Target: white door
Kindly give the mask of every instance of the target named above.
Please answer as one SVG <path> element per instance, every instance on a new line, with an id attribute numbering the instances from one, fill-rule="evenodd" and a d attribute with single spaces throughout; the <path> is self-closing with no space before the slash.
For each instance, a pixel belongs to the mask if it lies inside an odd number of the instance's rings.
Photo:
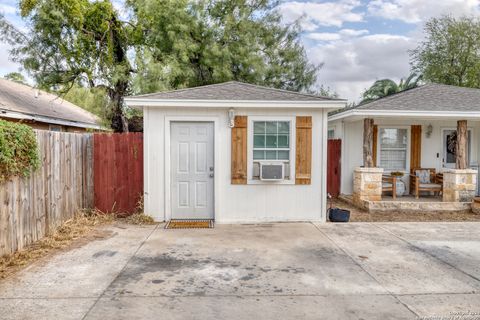
<path id="1" fill-rule="evenodd" d="M 171 122 L 171 219 L 214 219 L 214 124 L 211 122 Z"/>

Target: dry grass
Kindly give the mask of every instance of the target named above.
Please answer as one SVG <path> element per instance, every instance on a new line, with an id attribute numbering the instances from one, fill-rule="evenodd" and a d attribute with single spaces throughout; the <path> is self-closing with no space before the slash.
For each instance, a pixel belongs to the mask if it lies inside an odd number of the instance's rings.
<path id="1" fill-rule="evenodd" d="M 144 214 L 144 200 L 142 195 L 137 202 L 135 210 L 136 211 L 132 214 L 117 214 L 116 217 L 122 221 L 129 224 L 138 225 L 151 225 L 156 224 L 156 223 L 152 217 Z"/>
<path id="2" fill-rule="evenodd" d="M 132 215 L 120 214 L 108 214 L 95 210 L 85 210 L 80 212 L 73 218 L 66 221 L 51 233 L 45 237 L 24 249 L 13 254 L 7 255 L 0 257 L 0 279 L 4 278 L 39 259 L 74 244 L 81 244 L 86 241 L 90 241 L 96 238 L 102 238 L 106 235 L 98 233 L 89 238 L 97 226 L 108 224 L 116 221 L 136 225 L 149 225 L 156 224 L 152 217 L 148 216 L 143 213 L 143 198 L 140 198 L 137 204 L 136 212 Z M 80 239 L 84 241 L 75 241 Z"/>
<path id="3" fill-rule="evenodd" d="M 91 232 L 95 227 L 109 223 L 114 222 L 114 216 L 94 211 L 81 211 L 73 218 L 66 221 L 60 226 L 47 236 L 18 252 L 0 257 L 0 279 L 1 279 L 38 259 L 68 246 L 75 240 L 80 238 Z"/>
<path id="4" fill-rule="evenodd" d="M 351 222 L 450 222 L 473 221 L 480 221 L 480 215 L 470 212 L 420 212 L 422 211 L 415 212 L 400 212 L 378 213 L 370 213 L 364 210 L 362 210 L 342 200 L 335 200 L 335 206 L 344 209 L 350 210 L 351 214 L 350 219 Z"/>

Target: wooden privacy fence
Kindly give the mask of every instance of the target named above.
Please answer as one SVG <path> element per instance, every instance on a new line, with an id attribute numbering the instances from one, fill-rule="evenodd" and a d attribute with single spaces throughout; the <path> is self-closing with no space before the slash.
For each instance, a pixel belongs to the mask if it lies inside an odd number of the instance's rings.
<path id="1" fill-rule="evenodd" d="M 38 130 L 36 134 L 39 148 L 40 167 L 27 178 L 16 177 L 0 185 L 0 255 L 14 252 L 43 237 L 51 230 L 72 217 L 80 208 L 91 208 L 93 205 L 92 134 L 82 134 L 44 131 Z"/>
<path id="2" fill-rule="evenodd" d="M 340 194 L 341 176 L 341 139 L 328 139 L 327 166 L 327 192 L 336 197 Z"/>
<path id="3" fill-rule="evenodd" d="M 94 203 L 96 208 L 103 212 L 130 213 L 134 212 L 143 194 L 143 133 L 134 133 L 112 134 L 96 133 L 94 136 L 94 191 L 95 189 Z"/>

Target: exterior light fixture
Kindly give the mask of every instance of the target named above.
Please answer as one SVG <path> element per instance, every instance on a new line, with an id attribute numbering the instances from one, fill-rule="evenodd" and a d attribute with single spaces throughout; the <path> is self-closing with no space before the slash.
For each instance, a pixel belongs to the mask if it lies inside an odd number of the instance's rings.
<path id="1" fill-rule="evenodd" d="M 231 107 L 228 111 L 228 126 L 231 128 L 233 128 L 235 124 L 234 119 L 235 121 L 235 110 L 232 108 Z"/>
<path id="2" fill-rule="evenodd" d="M 429 138 L 430 138 L 431 135 L 433 131 L 433 127 L 432 124 L 429 124 L 426 129 L 426 137 Z"/>

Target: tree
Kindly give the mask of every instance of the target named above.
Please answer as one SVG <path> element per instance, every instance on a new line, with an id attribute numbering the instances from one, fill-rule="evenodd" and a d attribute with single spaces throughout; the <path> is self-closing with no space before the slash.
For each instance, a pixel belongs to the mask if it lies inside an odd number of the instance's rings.
<path id="1" fill-rule="evenodd" d="M 398 84 L 394 81 L 390 79 L 384 79 L 375 81 L 373 85 L 363 93 L 361 103 L 365 103 L 370 102 L 383 97 L 416 87 L 422 79 L 422 76 L 418 76 L 416 73 L 412 73 L 406 80 L 402 79 L 400 81 Z"/>
<path id="2" fill-rule="evenodd" d="M 135 80 L 135 92 L 150 92 L 159 90 L 189 87 L 234 80 L 296 91 L 306 91 L 314 84 L 319 66 L 315 66 L 308 62 L 305 52 L 299 41 L 299 29 L 297 25 L 285 26 L 281 23 L 281 17 L 275 8 L 275 4 L 268 0 L 240 0 L 196 1 L 182 0 L 170 1 L 132 0 L 127 3 L 134 13 L 137 22 L 144 30 L 148 30 L 143 39 L 143 45 L 137 48 L 137 64 L 139 72 Z"/>
<path id="3" fill-rule="evenodd" d="M 14 48 L 11 52 L 13 59 L 22 64 L 25 70 L 31 73 L 40 88 L 52 91 L 66 92 L 76 85 L 92 88 L 103 88 L 109 97 L 111 113 L 111 127 L 116 131 L 128 131 L 128 126 L 124 115 L 123 98 L 129 91 L 129 82 L 133 71 L 126 53 L 132 44 L 129 35 L 131 28 L 129 24 L 121 21 L 117 12 L 110 1 L 66 0 L 59 1 L 55 0 L 34 1 L 30 0 L 21 0 L 19 4 L 21 15 L 28 23 L 28 30 L 26 34 L 16 29 L 4 19 L 0 22 L 0 27 L 3 36 Z"/>
<path id="4" fill-rule="evenodd" d="M 307 91 L 314 84 L 319 67 L 308 62 L 305 52 L 299 41 L 299 29 L 297 25 L 283 26 L 274 0 L 127 0 L 130 21 L 122 21 L 111 0 L 20 0 L 19 4 L 22 17 L 26 20 L 28 29 L 25 34 L 15 28 L 4 19 L 0 19 L 0 32 L 14 48 L 11 52 L 13 59 L 21 64 L 33 77 L 40 88 L 65 94 L 69 91 L 84 87 L 90 90 L 103 89 L 108 96 L 109 108 L 107 113 L 114 131 L 128 131 L 128 126 L 123 97 L 129 94 L 196 86 L 233 80 L 298 91 Z"/>
<path id="5" fill-rule="evenodd" d="M 108 96 L 103 88 L 99 87 L 91 88 L 81 86 L 75 83 L 66 93 L 62 94 L 62 98 L 96 115 L 102 120 L 102 124 L 106 127 L 110 126 L 109 121 L 112 117 L 108 108 L 109 102 Z"/>
<path id="6" fill-rule="evenodd" d="M 444 16 L 440 18 L 434 18 L 428 21 L 425 26 L 426 39 L 414 50 L 410 52 L 412 66 L 415 71 L 423 74 L 425 80 L 433 82 L 451 85 L 480 88 L 480 19 L 471 17 L 454 18 L 450 16 Z"/>
<path id="7" fill-rule="evenodd" d="M 20 73 L 18 72 L 11 72 L 5 75 L 4 76 L 5 79 L 13 81 L 19 83 L 23 84 L 27 84 L 26 81 L 25 77 Z"/>

